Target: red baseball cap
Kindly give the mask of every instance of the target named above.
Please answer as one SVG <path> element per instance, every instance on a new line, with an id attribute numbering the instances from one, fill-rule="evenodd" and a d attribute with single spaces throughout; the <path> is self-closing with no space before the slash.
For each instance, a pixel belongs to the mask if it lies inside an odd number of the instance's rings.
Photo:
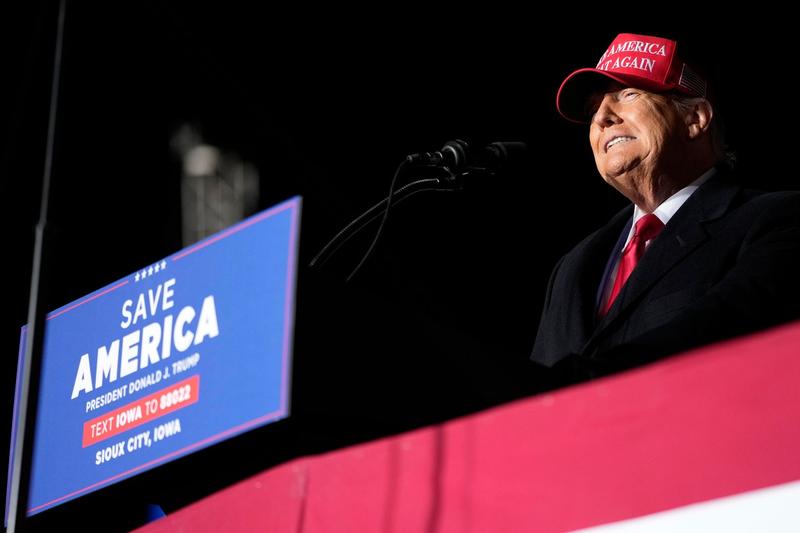
<path id="1" fill-rule="evenodd" d="M 706 97 L 707 83 L 682 61 L 676 53 L 677 45 L 676 41 L 658 37 L 623 33 L 617 36 L 600 59 L 595 68 L 585 68 L 574 71 L 562 83 L 558 91 L 556 103 L 559 113 L 568 120 L 580 123 L 589 123 L 589 118 L 585 109 L 587 98 L 605 82 L 611 79 L 628 86 L 635 87 L 655 92 L 663 92 L 676 90 L 688 95 Z"/>

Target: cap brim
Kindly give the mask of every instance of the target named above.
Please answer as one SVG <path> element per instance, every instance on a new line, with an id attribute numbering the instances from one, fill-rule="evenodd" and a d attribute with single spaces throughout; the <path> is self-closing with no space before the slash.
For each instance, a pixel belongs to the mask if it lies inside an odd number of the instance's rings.
<path id="1" fill-rule="evenodd" d="M 615 81 L 627 86 L 637 87 L 653 91 L 664 91 L 665 87 L 649 79 L 628 75 L 612 74 L 606 71 L 593 68 L 584 68 L 576 71 L 569 75 L 562 83 L 558 91 L 556 105 L 558 112 L 565 118 L 573 122 L 586 124 L 590 122 L 590 113 L 587 107 L 588 98 L 592 94 L 605 88 L 609 80 Z"/>

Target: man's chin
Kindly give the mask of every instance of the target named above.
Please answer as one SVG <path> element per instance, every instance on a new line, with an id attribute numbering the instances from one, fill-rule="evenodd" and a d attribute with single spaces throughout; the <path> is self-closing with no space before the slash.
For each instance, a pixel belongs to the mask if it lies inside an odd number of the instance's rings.
<path id="1" fill-rule="evenodd" d="M 615 172 L 616 173 L 607 173 L 602 175 L 604 181 L 618 192 L 627 198 L 632 199 L 633 194 L 636 189 L 636 187 L 633 181 L 633 176 L 626 170 Z"/>
<path id="2" fill-rule="evenodd" d="M 633 182 L 636 171 L 640 165 L 640 161 L 638 158 L 632 162 L 631 160 L 623 161 L 616 165 L 606 165 L 605 170 L 600 172 L 606 182 L 613 186 L 617 183 L 623 184 L 627 182 Z"/>
<path id="3" fill-rule="evenodd" d="M 617 171 L 615 172 L 606 172 L 601 174 L 603 178 L 608 184 L 617 189 L 619 189 L 629 182 L 626 171 Z"/>

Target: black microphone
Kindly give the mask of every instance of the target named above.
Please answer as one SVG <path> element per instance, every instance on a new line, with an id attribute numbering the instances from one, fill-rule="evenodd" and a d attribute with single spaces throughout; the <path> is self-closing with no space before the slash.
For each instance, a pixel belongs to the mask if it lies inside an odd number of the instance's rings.
<path id="1" fill-rule="evenodd" d="M 423 152 L 410 155 L 408 159 L 411 164 L 421 164 L 446 168 L 455 173 L 472 170 L 473 171 L 497 172 L 510 164 L 522 162 L 527 155 L 527 143 L 516 141 L 499 141 L 493 142 L 478 150 L 470 148 L 467 142 L 458 139 L 447 142 L 438 152 Z"/>
<path id="2" fill-rule="evenodd" d="M 460 169 L 466 164 L 467 159 L 468 143 L 460 139 L 456 139 L 447 142 L 439 151 L 433 152 L 425 152 L 413 154 L 408 156 L 408 161 L 413 164 L 420 164 L 445 167 L 453 171 Z"/>
<path id="3" fill-rule="evenodd" d="M 480 170 L 490 172 L 495 172 L 503 169 L 512 164 L 518 164 L 523 162 L 527 156 L 527 143 L 516 141 L 497 141 L 489 144 L 479 151 L 469 154 L 467 170 Z"/>
<path id="4" fill-rule="evenodd" d="M 370 254 L 380 235 L 394 198 L 396 203 L 420 192 L 428 191 L 447 192 L 463 190 L 463 179 L 467 176 L 493 176 L 499 171 L 523 161 L 527 153 L 527 145 L 522 142 L 493 142 L 477 151 L 470 150 L 467 142 L 458 139 L 447 142 L 439 151 L 418 153 L 407 156 L 399 165 L 392 180 L 389 195 L 353 220 L 331 239 L 311 261 L 309 266 L 322 265 L 345 242 L 372 222 L 382 216 L 381 224 L 369 248 L 359 263 L 347 278 L 348 282 L 360 268 Z M 416 164 L 439 167 L 448 171 L 449 179 L 436 178 L 417 179 L 395 191 L 396 180 L 405 168 Z"/>

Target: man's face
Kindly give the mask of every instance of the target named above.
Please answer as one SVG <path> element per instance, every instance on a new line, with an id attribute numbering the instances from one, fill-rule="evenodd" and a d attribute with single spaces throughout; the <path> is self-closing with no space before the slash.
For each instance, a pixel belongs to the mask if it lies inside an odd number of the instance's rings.
<path id="1" fill-rule="evenodd" d="M 652 190 L 661 180 L 670 175 L 673 168 L 680 166 L 686 139 L 686 129 L 681 115 L 667 96 L 621 85 L 615 81 L 605 89 L 597 92 L 590 99 L 589 104 L 592 115 L 590 130 L 590 141 L 598 170 L 604 179 L 626 196 L 632 199 L 645 188 Z"/>

